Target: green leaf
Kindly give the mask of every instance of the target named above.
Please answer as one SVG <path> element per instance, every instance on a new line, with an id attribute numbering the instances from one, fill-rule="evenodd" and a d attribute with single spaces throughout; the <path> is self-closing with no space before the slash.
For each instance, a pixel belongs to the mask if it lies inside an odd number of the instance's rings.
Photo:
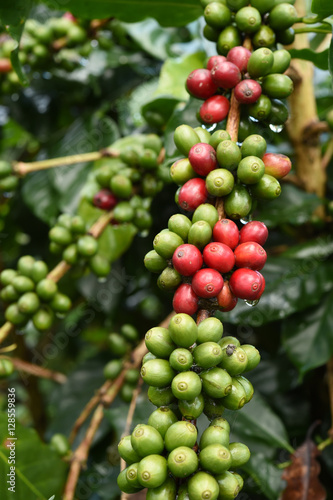
<path id="1" fill-rule="evenodd" d="M 80 0 L 70 0 L 66 2 L 66 9 L 72 12 L 75 16 L 93 19 L 98 18 L 102 18 L 115 17 L 121 21 L 130 22 L 137 22 L 149 17 L 156 19 L 162 26 L 183 26 L 193 21 L 202 15 L 203 11 L 198 0 L 101 0 L 87 0 L 83 2 Z M 47 0 L 42 0 L 47 4 Z"/>
<path id="2" fill-rule="evenodd" d="M 153 19 L 147 19 L 138 23 L 122 23 L 128 33 L 135 41 L 139 46 L 143 50 L 154 57 L 163 61 L 169 56 L 168 49 L 171 43 L 172 39 L 173 30 L 163 28 Z"/>
<path id="3" fill-rule="evenodd" d="M 329 52 L 328 67 L 331 75 L 333 79 L 333 36 L 330 43 Z M 333 30 L 333 22 L 332 24 L 332 32 Z"/>
<path id="4" fill-rule="evenodd" d="M 0 475 L 3 479 L 0 484 L 0 496 L 2 500 L 10 500 L 14 498 L 17 500 L 47 500 L 51 495 L 55 495 L 60 498 L 65 479 L 67 469 L 67 465 L 60 459 L 59 455 L 48 446 L 41 441 L 35 429 L 25 428 L 16 421 L 15 437 L 16 435 L 15 446 L 15 493 L 7 489 L 9 485 L 6 482 L 5 478 L 8 478 L 9 469 L 8 458 L 10 451 L 6 444 L 10 438 L 8 436 L 8 427 L 7 414 L 0 414 Z"/>
<path id="5" fill-rule="evenodd" d="M 270 500 L 277 500 L 279 497 L 281 492 L 284 488 L 284 481 L 281 479 L 282 471 L 277 468 L 263 453 L 252 453 L 249 461 L 246 465 L 242 467 L 252 478 L 259 487 L 263 494 Z"/>
<path id="6" fill-rule="evenodd" d="M 322 19 L 332 15 L 332 6 L 330 1 L 324 0 L 312 0 L 311 11 L 314 13 L 319 15 Z"/>
<path id="7" fill-rule="evenodd" d="M 289 357 L 298 369 L 301 376 L 310 370 L 323 365 L 330 359 L 333 354 L 333 337 L 331 333 L 333 330 L 333 318 L 332 314 L 333 302 L 333 292 L 331 291 L 321 302 L 319 306 L 301 314 L 294 315 L 286 321 L 283 322 L 282 331 L 283 344 Z"/>
<path id="8" fill-rule="evenodd" d="M 329 62 L 328 58 L 329 54 L 329 49 L 325 49 L 324 51 L 320 52 L 316 52 L 307 48 L 302 49 L 290 49 L 289 52 L 293 59 L 300 59 L 310 61 L 317 67 L 323 70 L 328 70 Z"/>
<path id="9" fill-rule="evenodd" d="M 238 302 L 236 308 L 229 313 L 215 313 L 221 318 L 228 322 L 258 326 L 277 320 L 285 318 L 296 312 L 304 310 L 318 303 L 323 295 L 331 290 L 333 286 L 333 262 L 328 260 L 322 262 L 323 258 L 319 256 L 306 260 L 286 258 L 282 257 L 268 258 L 263 272 L 266 282 L 266 288 L 260 300 L 259 304 L 251 308 L 242 301 Z"/>
<path id="10" fill-rule="evenodd" d="M 260 394 L 256 392 L 252 400 L 242 409 L 236 412 L 226 410 L 225 414 L 231 426 L 232 432 L 232 438 L 243 442 L 255 451 L 261 451 L 268 448 L 282 448 L 293 453 L 293 449 L 289 442 L 287 433 L 283 423 L 266 402 Z"/>
<path id="11" fill-rule="evenodd" d="M 293 246 L 282 254 L 285 257 L 296 259 L 309 259 L 313 258 L 318 259 L 324 259 L 333 253 L 333 238 L 330 234 L 321 236 L 317 238 L 298 245 Z"/>

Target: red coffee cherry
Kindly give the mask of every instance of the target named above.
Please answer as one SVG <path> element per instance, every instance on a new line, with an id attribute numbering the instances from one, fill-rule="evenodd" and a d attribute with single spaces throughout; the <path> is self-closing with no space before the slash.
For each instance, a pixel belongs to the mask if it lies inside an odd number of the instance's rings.
<path id="1" fill-rule="evenodd" d="M 197 174 L 201 176 L 207 176 L 209 172 L 215 169 L 217 165 L 216 153 L 213 147 L 208 144 L 204 143 L 198 143 L 190 149 L 188 158 L 192 167 Z"/>
<path id="2" fill-rule="evenodd" d="M 229 282 L 224 280 L 224 284 L 222 289 L 220 293 L 218 294 L 217 299 L 219 307 L 219 309 L 223 312 L 227 312 L 232 310 L 237 305 L 238 299 L 231 291 L 230 289 Z"/>
<path id="3" fill-rule="evenodd" d="M 204 100 L 214 95 L 217 90 L 217 86 L 214 82 L 211 75 L 210 71 L 207 69 L 197 69 L 192 71 L 188 77 L 186 83 L 186 87 L 189 93 L 196 98 Z"/>
<path id="4" fill-rule="evenodd" d="M 103 210 L 111 210 L 116 205 L 118 200 L 115 196 L 110 190 L 105 188 L 106 189 L 102 189 L 97 193 L 96 193 L 93 199 L 93 205 Z"/>
<path id="5" fill-rule="evenodd" d="M 256 242 L 246 242 L 239 245 L 234 251 L 235 261 L 236 266 L 240 268 L 249 268 L 257 271 L 261 270 L 264 266 L 267 260 L 267 256 L 266 252 L 261 245 Z"/>
<path id="6" fill-rule="evenodd" d="M 213 269 L 206 268 L 198 271 L 193 277 L 192 282 L 192 286 L 194 293 L 200 297 L 205 298 L 216 297 L 222 289 L 224 281 L 223 278 L 219 272 Z"/>
<path id="7" fill-rule="evenodd" d="M 268 237 L 268 230 L 265 224 L 259 221 L 251 221 L 242 227 L 240 231 L 240 238 L 239 243 L 252 242 L 256 242 L 260 244 L 260 245 L 264 245 Z"/>
<path id="8" fill-rule="evenodd" d="M 238 269 L 232 274 L 229 282 L 230 288 L 233 294 L 238 298 L 249 300 L 255 300 L 260 297 L 261 291 L 263 284 L 263 278 L 261 274 L 257 271 L 245 268 L 241 268 L 243 269 Z"/>
<path id="9" fill-rule="evenodd" d="M 191 276 L 201 268 L 203 263 L 203 259 L 200 250 L 195 246 L 191 244 L 183 244 L 178 247 L 174 252 L 172 260 L 174 268 L 183 276 Z"/>
<path id="10" fill-rule="evenodd" d="M 208 70 L 212 70 L 214 66 L 227 60 L 225 56 L 217 55 L 209 58 L 207 64 L 207 68 Z"/>
<path id="11" fill-rule="evenodd" d="M 173 302 L 173 308 L 176 313 L 184 313 L 190 315 L 195 314 L 198 309 L 198 297 L 192 289 L 191 285 L 187 284 L 181 284 L 177 289 L 174 295 Z"/>
<path id="12" fill-rule="evenodd" d="M 203 122 L 210 124 L 219 122 L 225 119 L 229 111 L 230 104 L 227 98 L 218 94 L 207 99 L 201 106 L 199 114 Z"/>
<path id="13" fill-rule="evenodd" d="M 224 61 L 224 62 L 216 64 L 211 71 L 211 75 L 213 80 L 217 86 L 226 89 L 230 89 L 235 87 L 241 80 L 241 73 L 238 67 L 233 63 L 228 61 Z"/>
<path id="14" fill-rule="evenodd" d="M 178 203 L 182 209 L 189 211 L 193 211 L 200 205 L 206 202 L 208 195 L 204 179 L 195 178 L 191 179 L 184 184 L 179 191 Z"/>
<path id="15" fill-rule="evenodd" d="M 271 175 L 277 179 L 281 179 L 289 173 L 292 167 L 291 159 L 287 156 L 282 154 L 266 153 L 262 159 L 265 165 L 265 174 Z"/>
<path id="16" fill-rule="evenodd" d="M 218 242 L 212 242 L 205 246 L 203 253 L 203 259 L 205 263 L 208 267 L 216 270 L 222 273 L 226 273 L 232 270 L 235 264 L 235 256 L 233 252 L 230 247 L 222 243 Z"/>
<path id="17" fill-rule="evenodd" d="M 222 219 L 216 223 L 213 229 L 213 237 L 214 241 L 217 241 L 223 243 L 233 249 L 238 245 L 239 241 L 239 231 L 237 226 L 232 220 L 228 219 Z"/>
<path id="18" fill-rule="evenodd" d="M 251 104 L 256 102 L 259 98 L 262 92 L 261 86 L 256 80 L 246 79 L 237 84 L 234 91 L 234 94 L 237 101 L 243 104 Z"/>
<path id="19" fill-rule="evenodd" d="M 244 73 L 247 71 L 247 67 L 248 61 L 251 55 L 251 51 L 242 46 L 236 46 L 238 47 L 234 47 L 228 52 L 227 56 L 227 60 L 231 62 L 237 66 L 242 73 Z"/>

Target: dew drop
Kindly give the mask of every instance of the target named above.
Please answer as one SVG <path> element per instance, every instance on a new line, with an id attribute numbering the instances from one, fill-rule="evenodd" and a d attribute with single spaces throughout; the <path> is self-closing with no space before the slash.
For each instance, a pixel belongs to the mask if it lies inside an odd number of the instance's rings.
<path id="1" fill-rule="evenodd" d="M 246 224 L 249 222 L 251 222 L 253 219 L 252 215 L 249 215 L 240 219 L 240 222 L 245 225 Z"/>
<path id="2" fill-rule="evenodd" d="M 257 299 L 252 301 L 250 300 L 246 300 L 244 301 L 247 306 L 252 307 L 256 306 L 259 302 L 260 299 Z"/>
<path id="3" fill-rule="evenodd" d="M 284 126 L 282 125 L 277 125 L 269 124 L 269 127 L 272 131 L 276 133 L 280 133 L 283 130 Z"/>
<path id="4" fill-rule="evenodd" d="M 212 132 L 217 128 L 217 123 L 215 123 L 211 125 L 202 125 L 202 128 L 206 129 L 207 131 L 211 133 Z"/>

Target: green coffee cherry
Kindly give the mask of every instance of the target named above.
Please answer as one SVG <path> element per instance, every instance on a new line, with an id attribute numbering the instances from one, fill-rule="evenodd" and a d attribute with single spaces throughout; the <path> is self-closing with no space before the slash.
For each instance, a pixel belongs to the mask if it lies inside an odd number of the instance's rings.
<path id="1" fill-rule="evenodd" d="M 176 477 L 182 478 L 187 477 L 195 472 L 198 468 L 199 463 L 197 455 L 191 448 L 184 446 L 180 446 L 171 451 L 168 457 L 168 467 L 171 473 Z"/>
<path id="2" fill-rule="evenodd" d="M 193 351 L 193 357 L 196 364 L 202 368 L 207 369 L 217 365 L 221 362 L 223 356 L 222 353 L 222 348 L 217 343 L 213 342 L 206 342 L 197 346 Z"/>
<path id="3" fill-rule="evenodd" d="M 289 52 L 288 51 L 284 49 L 280 49 L 273 52 L 274 61 L 271 69 L 271 73 L 275 74 L 278 73 L 283 73 L 289 68 L 291 60 L 291 56 Z"/>
<path id="4" fill-rule="evenodd" d="M 154 250 L 162 257 L 166 259 L 172 258 L 173 254 L 177 247 L 184 243 L 182 239 L 177 234 L 172 232 L 166 229 L 165 231 L 158 233 L 155 237 L 153 242 Z"/>
<path id="5" fill-rule="evenodd" d="M 243 158 L 239 164 L 237 170 L 237 175 L 240 181 L 245 184 L 253 184 L 257 183 L 261 179 L 265 172 L 265 166 L 263 162 L 259 157 L 253 156 L 248 156 Z"/>
<path id="6" fill-rule="evenodd" d="M 278 180 L 268 174 L 264 174 L 258 183 L 252 186 L 251 187 L 251 191 L 252 195 L 259 199 L 267 200 L 271 200 L 277 198 L 281 193 L 281 186 Z"/>
<path id="7" fill-rule="evenodd" d="M 254 389 L 253 386 L 249 380 L 242 376 L 237 376 L 239 377 L 236 377 L 238 381 L 243 387 L 245 391 L 246 395 L 246 403 L 248 403 L 252 398 L 254 393 Z"/>
<path id="8" fill-rule="evenodd" d="M 61 254 L 63 250 L 63 246 L 58 244 L 53 241 L 51 241 L 49 247 L 50 252 L 54 254 Z"/>
<path id="9" fill-rule="evenodd" d="M 246 394 L 244 389 L 242 385 L 236 378 L 232 378 L 232 386 L 231 391 L 223 400 L 224 406 L 230 410 L 237 410 L 242 408 L 246 403 Z"/>
<path id="10" fill-rule="evenodd" d="M 229 444 L 229 437 L 230 433 L 229 430 L 216 425 L 210 425 L 203 433 L 201 437 L 199 446 L 201 450 L 212 444 L 219 444 L 224 446 L 228 448 Z"/>
<path id="11" fill-rule="evenodd" d="M 3 378 L 10 376 L 13 373 L 15 369 L 15 367 L 12 361 L 8 359 L 0 359 L 0 379 Z"/>
<path id="12" fill-rule="evenodd" d="M 278 31 L 276 31 L 276 41 L 284 45 L 289 45 L 293 43 L 295 39 L 295 32 L 293 28 L 287 28 L 289 29 Z"/>
<path id="13" fill-rule="evenodd" d="M 260 360 L 260 354 L 259 352 L 254 346 L 246 344 L 243 344 L 242 347 L 243 351 L 246 353 L 247 357 L 247 363 L 244 372 L 247 372 L 253 369 L 259 364 Z"/>
<path id="14" fill-rule="evenodd" d="M 11 162 L 4 161 L 0 161 L 0 179 L 3 179 L 11 175 L 12 173 L 12 167 L 10 163 Z"/>
<path id="15" fill-rule="evenodd" d="M 241 148 L 241 154 L 243 158 L 249 156 L 254 156 L 262 158 L 266 151 L 267 145 L 265 139 L 261 136 L 257 134 L 252 134 L 247 137 L 243 142 Z"/>
<path id="16" fill-rule="evenodd" d="M 141 485 L 138 480 L 138 468 L 139 462 L 132 464 L 126 468 L 126 475 L 128 483 L 129 484 L 133 487 L 139 489 L 141 488 Z"/>
<path id="17" fill-rule="evenodd" d="M 134 487 L 128 482 L 127 475 L 127 469 L 123 469 L 125 470 L 121 471 L 117 478 L 117 483 L 119 488 L 125 493 L 129 493 L 129 494 L 138 492 L 140 490 L 139 489 Z"/>
<path id="18" fill-rule="evenodd" d="M 170 404 L 175 400 L 175 397 L 172 392 L 171 387 L 165 387 L 161 388 L 150 386 L 148 390 L 148 397 L 152 404 L 153 404 L 158 407 L 171 405 Z"/>
<path id="19" fill-rule="evenodd" d="M 203 221 L 208 222 L 212 229 L 218 220 L 218 214 L 217 210 L 213 205 L 206 203 L 205 204 L 201 204 L 194 212 L 192 218 L 192 223 Z"/>
<path id="20" fill-rule="evenodd" d="M 148 148 L 153 150 L 158 154 L 162 148 L 162 142 L 160 137 L 156 134 L 150 133 L 152 134 L 146 134 L 144 138 L 144 148 Z"/>
<path id="21" fill-rule="evenodd" d="M 156 488 L 152 488 L 148 489 L 146 497 L 146 500 L 175 500 L 176 496 L 176 490 L 177 490 L 175 481 L 172 477 L 168 477 L 164 483 L 160 486 Z"/>
<path id="22" fill-rule="evenodd" d="M 170 366 L 168 361 L 163 359 L 155 359 L 147 362 L 142 366 L 141 371 L 141 375 L 145 383 L 152 386 L 157 387 L 164 387 L 169 386 L 171 382 L 175 375 L 174 370 Z"/>
<path id="23" fill-rule="evenodd" d="M 109 188 L 111 179 L 114 174 L 115 176 L 115 173 L 113 165 L 109 164 L 103 164 L 96 172 L 96 179 L 100 186 L 105 188 Z"/>
<path id="24" fill-rule="evenodd" d="M 59 216 L 57 220 L 57 225 L 65 228 L 69 230 L 70 232 L 71 228 L 71 216 L 68 214 L 64 213 Z"/>
<path id="25" fill-rule="evenodd" d="M 227 420 L 223 418 L 216 418 L 211 422 L 210 426 L 218 426 L 224 429 L 230 433 L 230 426 Z"/>
<path id="26" fill-rule="evenodd" d="M 35 287 L 35 285 L 33 281 L 29 278 L 25 276 L 15 276 L 12 281 L 12 284 L 16 291 L 21 294 L 27 292 L 33 291 Z"/>
<path id="27" fill-rule="evenodd" d="M 269 15 L 269 24 L 273 30 L 284 30 L 289 28 L 297 21 L 298 17 L 296 10 L 293 6 L 288 3 L 281 3 L 274 6 Z"/>
<path id="28" fill-rule="evenodd" d="M 67 229 L 61 226 L 60 226 L 55 225 L 49 232 L 49 237 L 51 241 L 58 244 L 58 245 L 65 246 L 69 245 L 72 241 L 72 237 L 71 232 Z"/>
<path id="29" fill-rule="evenodd" d="M 169 362 L 171 367 L 175 370 L 178 371 L 186 371 L 190 369 L 193 363 L 193 357 L 190 351 L 184 348 L 176 348 L 178 349 L 174 349 L 169 358 Z"/>
<path id="30" fill-rule="evenodd" d="M 167 267 L 162 271 L 162 272 L 158 278 L 157 283 L 158 287 L 163 290 L 170 291 L 175 290 L 181 282 L 182 280 L 180 273 L 173 268 Z"/>
<path id="31" fill-rule="evenodd" d="M 202 321 L 198 326 L 198 336 L 196 341 L 198 345 L 207 342 L 219 342 L 222 336 L 223 332 L 223 325 L 219 319 L 213 317 L 212 318 L 208 318 Z"/>
<path id="32" fill-rule="evenodd" d="M 232 500 L 236 498 L 241 488 L 236 477 L 229 471 L 224 471 L 221 475 L 215 476 L 219 487 L 219 499 L 224 500 Z"/>
<path id="33" fill-rule="evenodd" d="M 242 476 L 239 475 L 239 474 L 232 471 L 231 472 L 231 473 L 236 479 L 239 485 L 240 489 L 242 489 L 244 484 L 244 480 L 243 480 Z"/>
<path id="34" fill-rule="evenodd" d="M 145 457 L 152 454 L 161 454 L 164 448 L 163 440 L 159 432 L 153 427 L 150 425 L 140 424 L 136 426 L 131 435 L 131 442 L 132 446 L 136 453 L 142 457 Z"/>
<path id="35" fill-rule="evenodd" d="M 261 16 L 259 11 L 255 8 L 251 6 L 247 6 L 242 8 L 236 13 L 235 20 L 237 26 L 240 31 L 247 33 L 255 33 L 259 28 L 261 24 Z"/>
<path id="36" fill-rule="evenodd" d="M 180 313 L 175 315 L 171 320 L 169 326 L 169 333 L 171 338 L 176 345 L 187 348 L 194 344 L 197 338 L 197 326 L 195 322 L 192 317 L 184 313 Z"/>
<path id="37" fill-rule="evenodd" d="M 156 429 L 160 434 L 164 438 L 168 428 L 173 424 L 178 421 L 178 419 L 171 409 L 165 406 L 159 408 L 153 412 L 150 416 L 148 420 L 148 424 Z"/>
<path id="38" fill-rule="evenodd" d="M 289 112 L 287 107 L 286 106 L 282 101 L 275 99 L 271 99 L 271 104 L 272 106 L 270 114 L 268 118 L 269 123 L 275 125 L 283 125 L 287 120 L 289 116 Z"/>
<path id="39" fill-rule="evenodd" d="M 0 179 L 0 190 L 4 192 L 11 192 L 15 190 L 18 186 L 19 181 L 18 177 L 14 176 L 15 175 L 11 175 Z"/>
<path id="40" fill-rule="evenodd" d="M 147 349 L 151 352 L 158 358 L 169 358 L 169 357 L 176 347 L 170 336 L 168 329 L 161 327 L 154 327 L 147 332 L 145 336 L 145 342 Z"/>
<path id="41" fill-rule="evenodd" d="M 181 125 L 176 128 L 174 135 L 174 141 L 177 148 L 180 152 L 186 156 L 188 156 L 189 150 L 190 152 L 191 147 L 200 142 L 200 140 L 193 128 L 187 125 Z"/>
<path id="42" fill-rule="evenodd" d="M 219 143 L 225 140 L 230 140 L 231 138 L 229 134 L 226 130 L 216 130 L 211 136 L 209 143 L 212 147 L 216 150 Z"/>
<path id="43" fill-rule="evenodd" d="M 211 137 L 211 135 L 209 131 L 204 128 L 200 127 L 196 127 L 194 130 L 197 134 L 199 138 L 201 143 L 205 143 L 209 144 Z"/>
<path id="44" fill-rule="evenodd" d="M 219 37 L 220 31 L 217 29 L 213 28 L 207 24 L 206 24 L 203 29 L 203 36 L 208 40 L 213 42 L 217 42 Z"/>
<path id="45" fill-rule="evenodd" d="M 112 177 L 110 183 L 110 188 L 115 195 L 116 196 L 120 198 L 127 198 L 131 196 L 133 186 L 131 180 L 123 175 L 119 174 Z"/>
<path id="46" fill-rule="evenodd" d="M 158 454 L 153 454 L 146 456 L 140 462 L 138 468 L 138 477 L 140 484 L 144 487 L 152 488 L 156 488 L 162 485 L 166 481 L 167 477 L 167 463 L 166 459 Z"/>
<path id="47" fill-rule="evenodd" d="M 0 294 L 1 298 L 4 302 L 15 302 L 19 299 L 20 295 L 12 285 L 7 285 L 6 287 L 2 289 Z"/>
<path id="48" fill-rule="evenodd" d="M 270 11 L 274 6 L 275 4 L 275 0 L 252 0 L 251 3 L 251 5 L 257 9 L 261 14 L 263 14 Z"/>
<path id="49" fill-rule="evenodd" d="M 207 418 L 211 420 L 213 419 L 220 418 L 222 415 L 225 409 L 223 405 L 223 398 L 214 399 L 205 395 L 204 398 L 204 413 L 207 417 Z"/>
<path id="50" fill-rule="evenodd" d="M 229 448 L 231 455 L 232 460 L 231 467 L 233 469 L 235 469 L 241 467 L 247 463 L 250 458 L 250 451 L 248 447 L 244 444 L 243 443 L 233 442 L 235 443 L 230 443 Z"/>
<path id="51" fill-rule="evenodd" d="M 108 346 L 112 354 L 117 357 L 123 357 L 127 352 L 129 347 L 126 341 L 122 336 L 117 333 L 111 333 L 108 337 Z"/>
<path id="52" fill-rule="evenodd" d="M 54 315 L 51 309 L 45 307 L 40 309 L 34 314 L 34 315 L 32 319 L 33 323 L 37 330 L 43 331 L 47 330 L 52 326 Z"/>
<path id="53" fill-rule="evenodd" d="M 143 194 L 147 197 L 152 197 L 154 196 L 162 189 L 163 185 L 156 177 L 150 174 L 146 174 L 143 178 L 142 180 L 142 184 L 141 185 Z"/>
<path id="54" fill-rule="evenodd" d="M 241 153 L 239 148 L 236 143 L 230 140 L 221 141 L 217 147 L 216 154 L 219 165 L 223 168 L 229 170 L 234 170 L 237 166 L 241 158 Z"/>
<path id="55" fill-rule="evenodd" d="M 12 280 L 17 276 L 17 271 L 16 271 L 12 269 L 6 269 L 2 271 L 0 275 L 0 280 L 1 284 L 5 286 L 10 285 L 12 284 Z"/>
<path id="56" fill-rule="evenodd" d="M 105 365 L 103 370 L 103 374 L 106 379 L 115 380 L 113 379 L 117 378 L 120 373 L 122 369 L 123 364 L 121 360 L 115 360 L 112 360 Z"/>
<path id="57" fill-rule="evenodd" d="M 166 432 L 164 440 L 166 449 L 170 452 L 176 448 L 180 446 L 185 446 L 193 449 L 197 439 L 197 429 L 192 423 L 184 421 L 178 421 L 170 426 Z"/>
<path id="58" fill-rule="evenodd" d="M 178 400 L 178 407 L 183 417 L 187 420 L 194 420 L 198 418 L 202 413 L 204 409 L 204 397 L 200 394 L 192 400 Z"/>
<path id="59" fill-rule="evenodd" d="M 23 325 L 27 322 L 28 318 L 27 316 L 20 311 L 17 303 L 14 303 L 10 305 L 6 308 L 5 315 L 6 320 L 14 324 L 15 325 Z"/>
<path id="60" fill-rule="evenodd" d="M 262 89 L 263 93 L 268 95 L 270 97 L 280 99 L 288 97 L 293 91 L 293 81 L 286 75 L 276 73 L 278 74 L 270 74 L 264 77 L 262 84 Z"/>
<path id="61" fill-rule="evenodd" d="M 216 443 L 215 444 L 211 444 L 202 449 L 199 456 L 200 462 L 201 467 L 205 470 L 213 474 L 220 474 L 226 470 L 230 467 L 232 461 L 231 454 L 228 449 L 228 448 L 220 444 Z"/>
<path id="62" fill-rule="evenodd" d="M 34 263 L 35 263 L 35 259 L 31 256 L 27 255 L 20 258 L 17 264 L 17 268 L 19 273 L 24 276 L 31 277 L 32 272 Z"/>
<path id="63" fill-rule="evenodd" d="M 37 261 L 33 264 L 31 272 L 31 277 L 35 283 L 36 283 L 42 280 L 47 277 L 48 271 L 48 267 L 45 262 L 41 261 Z"/>
<path id="64" fill-rule="evenodd" d="M 193 169 L 188 159 L 186 158 L 177 161 L 172 165 L 170 171 L 170 175 L 173 181 L 178 185 L 183 185 L 189 180 L 193 178 L 197 175 Z"/>
<path id="65" fill-rule="evenodd" d="M 158 155 L 156 152 L 151 149 L 146 148 L 143 151 L 139 156 L 139 164 L 142 168 L 150 170 L 151 169 L 155 169 L 157 166 L 157 161 Z"/>
<path id="66" fill-rule="evenodd" d="M 241 35 L 238 29 L 231 25 L 225 28 L 220 34 L 217 41 L 217 50 L 220 55 L 226 55 L 234 47 L 241 45 L 242 41 L 241 40 Z"/>
<path id="67" fill-rule="evenodd" d="M 250 212 L 252 207 L 252 201 L 251 197 L 249 193 L 245 187 L 241 185 L 235 185 L 232 191 L 225 199 L 225 209 L 226 213 L 230 218 L 235 219 L 240 219 L 247 216 Z M 258 184 L 254 185 L 257 186 Z"/>
<path id="68" fill-rule="evenodd" d="M 129 203 L 127 202 L 119 202 L 114 209 L 113 214 L 115 221 L 122 223 L 131 222 L 135 215 L 135 213 L 133 209 Z"/>
<path id="69" fill-rule="evenodd" d="M 152 250 L 145 255 L 144 262 L 145 267 L 151 272 L 155 273 L 159 273 L 164 270 L 167 266 L 167 261 L 162 257 L 154 250 Z"/>
<path id="70" fill-rule="evenodd" d="M 125 378 L 124 378 L 127 383 L 131 385 L 136 385 L 139 379 L 140 375 L 140 374 L 139 370 L 132 368 L 134 369 L 129 369 L 126 371 Z"/>
<path id="71" fill-rule="evenodd" d="M 252 78 L 259 78 L 270 73 L 274 62 L 274 56 L 272 51 L 268 47 L 264 47 L 256 50 L 252 53 L 248 62 L 247 70 Z"/>
<path id="72" fill-rule="evenodd" d="M 272 29 L 272 28 L 266 25 L 262 25 L 259 29 L 255 34 L 252 39 L 252 40 L 254 47 L 258 48 L 263 47 L 272 47 L 275 43 L 276 37 L 275 33 Z"/>
<path id="73" fill-rule="evenodd" d="M 36 291 L 38 295 L 41 300 L 47 302 L 53 299 L 58 289 L 57 285 L 53 280 L 46 278 L 37 283 L 36 290 Z"/>
<path id="74" fill-rule="evenodd" d="M 192 500 L 201 500 L 205 499 L 212 500 L 217 500 L 219 493 L 219 487 L 217 482 L 214 477 L 204 472 L 200 471 L 190 478 L 188 482 L 188 488 L 189 498 Z"/>
<path id="75" fill-rule="evenodd" d="M 229 8 L 234 11 L 237 11 L 247 6 L 248 5 L 248 1 L 244 0 L 226 0 L 226 3 Z"/>
<path id="76" fill-rule="evenodd" d="M 223 348 L 228 346 L 228 344 L 231 344 L 235 346 L 236 347 L 240 347 L 240 343 L 238 339 L 236 337 L 230 336 L 225 336 L 218 342 L 221 347 Z"/>
<path id="77" fill-rule="evenodd" d="M 211 369 L 201 372 L 200 376 L 202 381 L 203 389 L 207 395 L 213 398 L 222 398 L 230 393 L 232 389 L 232 380 L 230 375 L 224 370 L 220 368 L 215 367 Z"/>
<path id="78" fill-rule="evenodd" d="M 135 216 L 133 220 L 133 223 L 141 232 L 150 228 L 152 224 L 152 218 L 151 214 L 147 210 L 141 209 L 137 209 L 135 213 Z"/>
<path id="79" fill-rule="evenodd" d="M 148 361 L 152 359 L 156 359 L 156 355 L 155 357 L 152 353 L 148 352 L 149 353 L 145 354 L 142 360 L 142 365 L 146 363 Z"/>
<path id="80" fill-rule="evenodd" d="M 78 249 L 76 243 L 72 243 L 72 244 L 66 247 L 62 254 L 62 258 L 70 265 L 75 265 L 78 261 L 79 256 L 78 253 Z"/>
<path id="81" fill-rule="evenodd" d="M 87 258 L 94 256 L 97 252 L 98 248 L 98 243 L 97 241 L 93 236 L 89 235 L 85 235 L 81 237 L 80 237 L 77 242 L 77 248 L 80 255 Z"/>
<path id="82" fill-rule="evenodd" d="M 101 255 L 97 254 L 94 255 L 94 256 L 90 258 L 89 262 L 89 266 L 96 276 L 101 277 L 107 277 L 111 270 L 111 266 L 107 258 Z"/>
<path id="83" fill-rule="evenodd" d="M 119 393 L 121 398 L 125 403 L 129 403 L 132 401 L 134 389 L 132 384 L 124 383 L 121 388 Z"/>
<path id="84" fill-rule="evenodd" d="M 50 441 L 50 445 L 60 456 L 64 456 L 68 454 L 70 450 L 70 445 L 68 440 L 66 436 L 62 434 L 58 433 L 53 435 Z"/>
<path id="85" fill-rule="evenodd" d="M 28 292 L 24 294 L 23 294 L 18 301 L 18 307 L 21 313 L 29 315 L 35 313 L 38 309 L 40 306 L 40 302 L 38 297 L 36 293 L 32 292 Z"/>
<path id="86" fill-rule="evenodd" d="M 180 373 L 173 378 L 171 386 L 174 396 L 178 399 L 190 401 L 197 397 L 201 392 L 202 387 L 202 383 L 200 377 L 195 372 L 191 371 L 185 371 Z"/>
<path id="87" fill-rule="evenodd" d="M 195 245 L 197 248 L 201 249 L 205 247 L 210 241 L 212 236 L 212 228 L 209 223 L 201 219 L 200 221 L 193 223 L 189 231 L 188 238 L 188 243 Z"/>
<path id="88" fill-rule="evenodd" d="M 204 17 L 207 24 L 212 27 L 216 29 L 220 29 L 225 27 L 229 25 L 231 20 L 231 13 L 229 9 L 224 4 L 217 2 L 213 2 L 208 4 L 204 11 Z"/>
<path id="89" fill-rule="evenodd" d="M 272 109 L 272 103 L 270 98 L 262 94 L 259 98 L 256 103 L 253 104 L 248 107 L 248 111 L 249 115 L 255 118 L 260 121 L 262 121 L 266 119 L 270 116 Z"/>
<path id="90" fill-rule="evenodd" d="M 140 455 L 136 453 L 132 446 L 131 441 L 131 437 L 130 435 L 122 438 L 118 445 L 118 451 L 121 458 L 129 465 L 139 462 L 141 459 Z"/>
<path id="91" fill-rule="evenodd" d="M 189 231 L 192 224 L 188 217 L 185 216 L 181 214 L 173 214 L 175 215 L 171 216 L 168 222 L 168 229 L 172 232 L 177 234 L 185 243 L 187 240 Z"/>
<path id="92" fill-rule="evenodd" d="M 229 170 L 222 168 L 216 169 L 212 171 L 207 175 L 206 180 L 206 187 L 209 194 L 213 196 L 220 197 L 228 195 L 232 190 L 234 186 L 234 178 L 232 174 Z"/>

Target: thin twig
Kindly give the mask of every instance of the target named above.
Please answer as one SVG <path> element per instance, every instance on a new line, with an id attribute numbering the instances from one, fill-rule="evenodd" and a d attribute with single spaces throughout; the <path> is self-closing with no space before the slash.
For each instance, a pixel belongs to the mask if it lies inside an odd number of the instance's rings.
<path id="1" fill-rule="evenodd" d="M 67 381 L 67 377 L 62 373 L 50 370 L 31 363 L 24 361 L 19 358 L 15 358 L 7 356 L 0 356 L 3 358 L 10 360 L 18 371 L 24 372 L 34 376 L 48 379 L 52 380 L 61 384 L 63 384 Z"/>
<path id="2" fill-rule="evenodd" d="M 332 158 L 333 154 L 333 139 L 331 139 L 328 144 L 325 152 L 322 158 L 322 168 L 325 169 L 327 168 Z"/>
<path id="3" fill-rule="evenodd" d="M 328 383 L 329 397 L 331 416 L 331 427 L 328 433 L 329 437 L 333 440 L 333 358 L 331 358 L 327 364 L 327 371 Z"/>

